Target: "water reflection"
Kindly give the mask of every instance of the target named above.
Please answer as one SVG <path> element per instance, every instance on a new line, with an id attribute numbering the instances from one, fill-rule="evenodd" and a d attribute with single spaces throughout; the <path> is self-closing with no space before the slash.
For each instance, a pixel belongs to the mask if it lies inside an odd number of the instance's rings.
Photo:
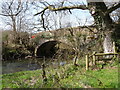
<path id="1" fill-rule="evenodd" d="M 67 63 L 66 61 L 56 61 L 50 60 L 36 59 L 27 59 L 23 60 L 18 60 L 6 61 L 2 61 L 2 74 L 15 73 L 15 72 L 24 71 L 34 70 L 41 69 L 42 62 L 43 63 L 45 63 L 47 65 L 51 65 L 55 67 L 60 66 L 58 65 L 63 65 Z"/>

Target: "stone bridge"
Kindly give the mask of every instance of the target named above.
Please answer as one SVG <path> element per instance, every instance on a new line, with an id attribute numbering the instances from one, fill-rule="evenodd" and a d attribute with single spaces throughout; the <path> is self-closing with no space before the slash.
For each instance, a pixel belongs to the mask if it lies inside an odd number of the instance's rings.
<path id="1" fill-rule="evenodd" d="M 68 47 L 72 46 L 71 43 L 70 38 L 74 36 L 74 37 L 78 37 L 81 38 L 81 35 L 85 36 L 86 40 L 88 40 L 88 41 L 92 39 L 96 38 L 95 33 L 97 32 L 95 28 L 93 27 L 77 27 L 73 28 L 65 28 L 56 30 L 48 31 L 41 32 L 34 35 L 33 36 L 33 37 L 37 37 L 35 36 L 39 37 L 39 44 L 35 49 L 35 56 L 38 57 L 51 57 L 56 53 L 59 48 L 68 49 Z"/>

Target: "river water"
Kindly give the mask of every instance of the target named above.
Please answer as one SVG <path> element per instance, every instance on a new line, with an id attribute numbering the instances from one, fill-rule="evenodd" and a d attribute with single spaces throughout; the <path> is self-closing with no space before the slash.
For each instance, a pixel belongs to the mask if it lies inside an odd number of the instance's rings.
<path id="1" fill-rule="evenodd" d="M 69 62 L 65 61 L 55 60 L 46 60 L 40 59 L 36 58 L 38 59 L 28 59 L 16 60 L 12 60 L 8 61 L 10 60 L 4 61 L 2 61 L 2 74 L 6 74 L 18 72 L 23 71 L 29 71 L 34 70 L 41 69 L 41 66 L 44 62 L 46 66 L 51 65 L 55 67 L 57 67 L 61 65 L 63 65 Z"/>

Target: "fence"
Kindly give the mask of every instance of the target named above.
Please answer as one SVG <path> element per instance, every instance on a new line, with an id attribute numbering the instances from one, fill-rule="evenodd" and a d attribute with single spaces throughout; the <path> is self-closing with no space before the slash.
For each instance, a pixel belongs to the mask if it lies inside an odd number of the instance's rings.
<path id="1" fill-rule="evenodd" d="M 119 59 L 119 55 L 120 54 L 116 53 L 115 47 L 115 43 L 113 41 L 113 46 L 114 52 L 112 53 L 99 53 L 93 52 L 93 54 L 89 56 L 88 53 L 85 57 L 86 63 L 86 70 L 90 70 L 89 69 L 90 58 L 92 57 L 92 61 L 91 59 L 92 65 L 96 65 L 96 61 L 108 61 L 114 59 L 112 58 L 117 58 L 117 61 Z M 101 57 L 102 56 L 102 58 L 98 58 Z M 112 56 L 112 57 L 111 58 L 111 56 Z"/>

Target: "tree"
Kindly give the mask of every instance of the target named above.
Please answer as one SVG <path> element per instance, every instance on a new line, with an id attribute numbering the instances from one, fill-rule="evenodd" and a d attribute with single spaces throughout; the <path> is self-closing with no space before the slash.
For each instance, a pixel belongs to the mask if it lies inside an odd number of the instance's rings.
<path id="1" fill-rule="evenodd" d="M 6 24 L 10 25 L 11 26 L 13 31 L 19 31 L 23 28 L 21 26 L 23 23 L 23 19 L 25 19 L 25 13 L 28 9 L 28 2 L 27 1 L 23 2 L 20 0 L 11 0 L 7 2 L 2 2 L 2 13 L 0 13 L 0 15 L 4 16 L 5 18 L 6 16 L 5 20 L 6 18 L 6 21 L 4 20 Z"/>
<path id="2" fill-rule="evenodd" d="M 0 14 L 3 18 L 2 18 L 6 25 L 10 26 L 9 30 L 12 30 L 12 39 L 13 39 L 12 43 L 21 43 L 22 45 L 21 41 L 23 37 L 22 36 L 21 34 L 20 36 L 20 32 L 26 32 L 28 29 L 28 25 L 27 12 L 29 9 L 28 5 L 28 1 L 24 1 L 24 2 L 20 0 L 12 0 L 8 1 L 2 1 L 1 7 L 2 9 L 1 8 L 2 12 Z"/>
<path id="3" fill-rule="evenodd" d="M 99 0 L 99 2 L 96 0 L 96 2 L 92 2 L 92 0 L 87 0 L 87 5 L 83 4 L 78 4 L 80 3 L 75 4 L 71 4 L 68 6 L 65 5 L 65 2 L 69 2 L 65 0 L 61 1 L 63 2 L 59 2 L 62 4 L 50 4 L 47 2 L 42 2 L 41 0 L 41 3 L 44 3 L 45 7 L 39 12 L 35 14 L 35 16 L 37 15 L 41 15 L 42 22 L 43 24 L 43 28 L 45 28 L 45 23 L 44 18 L 45 18 L 44 16 L 47 11 L 52 11 L 56 12 L 59 11 L 63 11 L 67 10 L 68 11 L 72 14 L 71 10 L 76 9 L 85 10 L 89 10 L 90 14 L 93 16 L 94 20 L 94 24 L 100 34 L 101 32 L 104 34 L 102 34 L 104 38 L 103 45 L 104 51 L 105 53 L 112 52 L 113 52 L 112 43 L 112 39 L 111 37 L 112 33 L 116 31 L 116 29 L 119 29 L 120 24 L 114 22 L 110 15 L 111 13 L 119 8 L 120 8 L 120 2 L 114 3 L 111 5 L 107 5 L 103 0 Z"/>

